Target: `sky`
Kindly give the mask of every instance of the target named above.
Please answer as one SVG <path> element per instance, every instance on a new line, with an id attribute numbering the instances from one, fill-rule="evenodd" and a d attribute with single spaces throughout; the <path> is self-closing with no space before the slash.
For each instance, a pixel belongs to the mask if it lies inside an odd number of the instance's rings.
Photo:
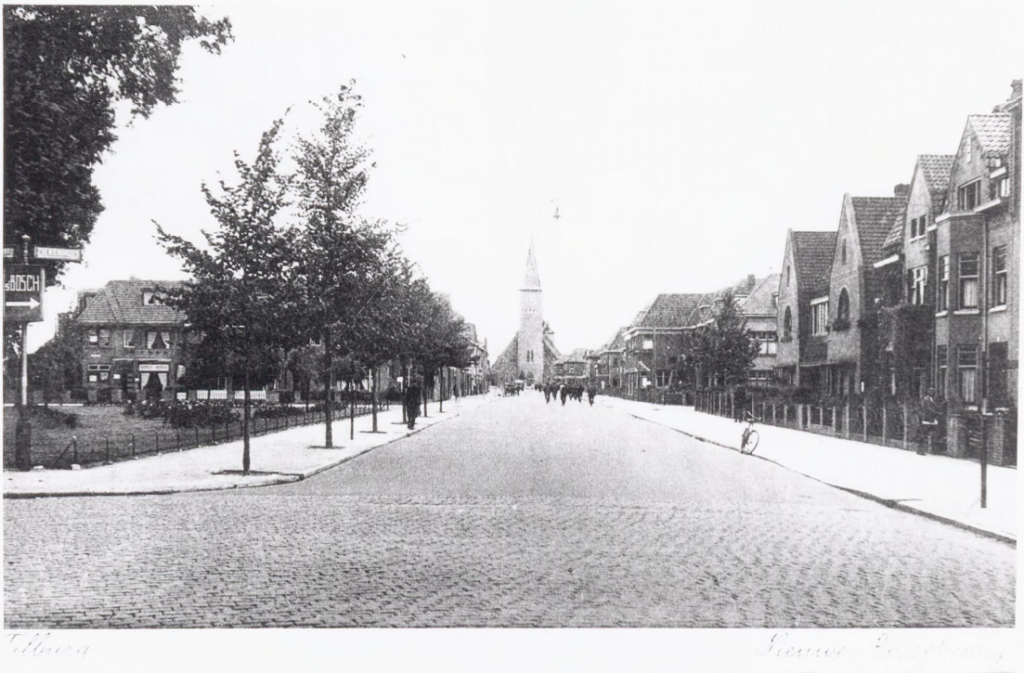
<path id="1" fill-rule="evenodd" d="M 182 279 L 181 266 L 156 244 L 154 224 L 198 242 L 201 230 L 216 227 L 199 190 L 202 182 L 233 181 L 232 152 L 253 158 L 261 133 L 284 113 L 289 134 L 301 133 L 315 121 L 307 104 L 353 79 L 365 102 L 357 130 L 376 160 L 361 213 L 405 225 L 403 250 L 488 342 L 492 362 L 518 329 L 519 289 L 532 237 L 544 292 L 544 311 L 560 351 L 600 347 L 660 292 L 708 292 L 751 274 L 761 276 L 780 269 L 787 230 L 835 230 L 844 194 L 887 197 L 896 184 L 909 182 L 917 154 L 955 153 L 968 114 L 989 112 L 1010 95 L 1010 81 L 1024 74 L 1019 45 L 1024 3 L 764 2 L 521 2 L 336 2 L 329 5 L 203 5 L 204 14 L 230 17 L 236 39 L 217 57 L 190 46 L 181 56 L 180 101 L 130 125 L 122 114 L 118 140 L 94 175 L 105 205 L 81 264 L 70 268 L 46 299 L 46 321 L 30 328 L 30 349 L 52 336 L 56 313 L 68 309 L 78 291 L 123 278 Z"/>

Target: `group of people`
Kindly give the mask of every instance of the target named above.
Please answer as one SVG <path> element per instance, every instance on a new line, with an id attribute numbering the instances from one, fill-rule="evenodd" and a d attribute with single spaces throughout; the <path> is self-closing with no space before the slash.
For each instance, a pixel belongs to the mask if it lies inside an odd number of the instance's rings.
<path id="1" fill-rule="evenodd" d="M 546 403 L 548 403 L 553 399 L 560 399 L 563 407 L 567 399 L 575 399 L 581 403 L 585 392 L 592 407 L 596 393 L 596 387 L 592 385 L 585 388 L 581 383 L 575 383 L 571 384 L 565 383 L 559 384 L 552 382 L 543 385 L 542 389 L 544 393 Z"/>

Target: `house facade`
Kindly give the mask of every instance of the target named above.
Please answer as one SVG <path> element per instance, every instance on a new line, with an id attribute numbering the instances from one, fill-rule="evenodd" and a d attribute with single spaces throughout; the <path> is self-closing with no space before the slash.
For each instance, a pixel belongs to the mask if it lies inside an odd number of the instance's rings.
<path id="1" fill-rule="evenodd" d="M 167 291 L 179 285 L 173 281 L 118 280 L 109 282 L 99 290 L 80 293 L 78 306 L 73 320 L 83 340 L 83 383 L 89 400 L 114 402 L 145 397 L 172 398 L 179 388 L 179 380 L 185 373 L 183 352 L 185 316 L 178 311 L 164 304 L 162 300 Z"/>
<path id="2" fill-rule="evenodd" d="M 698 294 L 660 294 L 621 332 L 623 365 L 622 370 L 626 392 L 630 394 L 650 388 L 671 388 L 679 383 L 689 339 L 688 333 L 690 320 L 704 295 Z"/>
<path id="3" fill-rule="evenodd" d="M 950 173 L 945 212 L 936 218 L 933 226 L 939 278 L 936 287 L 934 379 L 938 393 L 958 407 L 974 411 L 1016 408 L 1019 326 L 1021 83 L 1017 80 L 1010 100 L 987 115 L 969 115 Z"/>
<path id="4" fill-rule="evenodd" d="M 738 305 L 746 321 L 745 325 L 752 339 L 758 346 L 758 352 L 751 366 L 747 386 L 756 387 L 767 387 L 773 380 L 778 352 L 778 307 L 780 274 L 769 274 L 758 281 L 745 299 Z"/>
<path id="5" fill-rule="evenodd" d="M 821 308 L 821 297 L 827 296 L 832 262 L 835 253 L 836 231 L 798 231 L 788 230 L 781 272 L 779 278 L 776 320 L 779 340 L 775 362 L 775 380 L 784 385 L 810 387 L 819 377 L 818 369 L 827 363 L 827 348 L 824 325 L 827 321 L 827 307 Z"/>

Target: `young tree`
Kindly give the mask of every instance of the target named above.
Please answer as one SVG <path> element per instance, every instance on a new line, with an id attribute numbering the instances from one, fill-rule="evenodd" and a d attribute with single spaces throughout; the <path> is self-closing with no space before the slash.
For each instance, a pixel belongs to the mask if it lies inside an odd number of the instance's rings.
<path id="1" fill-rule="evenodd" d="M 727 292 L 711 323 L 698 329 L 694 335 L 693 356 L 694 365 L 703 380 L 722 381 L 726 386 L 742 383 L 746 381 L 749 370 L 758 352 L 758 345 L 751 340 L 749 333 L 745 326 L 746 320 L 739 308 L 731 292 Z"/>
<path id="2" fill-rule="evenodd" d="M 296 313 L 299 298 L 294 288 L 295 252 L 292 233 L 277 226 L 276 219 L 287 203 L 288 181 L 278 174 L 278 158 L 273 148 L 283 123 L 279 120 L 263 135 L 255 161 L 249 165 L 236 154 L 235 166 L 240 178 L 236 185 L 230 186 L 221 181 L 218 196 L 204 184 L 202 188 L 211 211 L 220 226 L 216 233 L 204 233 L 209 249 L 203 249 L 158 227 L 160 241 L 171 255 L 181 258 L 192 279 L 170 294 L 167 302 L 186 313 L 192 332 L 201 336 L 194 345 L 193 357 L 223 364 L 244 377 L 243 446 L 243 473 L 248 474 L 250 467 L 249 427 L 252 386 L 261 382 L 279 359 L 281 351 L 297 344 Z"/>
<path id="3" fill-rule="evenodd" d="M 296 241 L 299 249 L 298 277 L 302 286 L 305 327 L 309 335 L 323 347 L 322 371 L 327 395 L 325 418 L 325 447 L 333 447 L 332 421 L 335 357 L 348 354 L 354 344 L 348 334 L 342 334 L 361 306 L 367 306 L 371 290 L 368 282 L 389 242 L 389 232 L 357 218 L 354 214 L 368 179 L 368 151 L 355 140 L 353 133 L 355 120 L 362 101 L 349 86 L 342 86 L 336 96 L 324 98 L 314 105 L 323 118 L 315 136 L 298 139 L 297 143 L 295 185 L 301 222 Z"/>
<path id="4" fill-rule="evenodd" d="M 44 401 L 48 402 L 52 393 L 62 393 L 80 385 L 82 376 L 81 363 L 83 353 L 81 335 L 76 329 L 69 329 L 59 333 L 33 353 L 28 356 L 33 388 L 44 392 Z"/>

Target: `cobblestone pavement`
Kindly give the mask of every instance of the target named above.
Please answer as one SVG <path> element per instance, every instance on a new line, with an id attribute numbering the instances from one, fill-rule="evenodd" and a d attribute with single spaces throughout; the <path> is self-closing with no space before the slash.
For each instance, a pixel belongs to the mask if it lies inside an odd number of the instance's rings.
<path id="1" fill-rule="evenodd" d="M 538 393 L 504 399 L 371 453 L 302 483 L 240 491 L 170 496 L 5 500 L 5 627 L 512 626 L 849 627 L 1013 625 L 1016 548 L 846 494 L 768 463 L 689 439 L 673 431 L 586 403 L 545 404 Z"/>

